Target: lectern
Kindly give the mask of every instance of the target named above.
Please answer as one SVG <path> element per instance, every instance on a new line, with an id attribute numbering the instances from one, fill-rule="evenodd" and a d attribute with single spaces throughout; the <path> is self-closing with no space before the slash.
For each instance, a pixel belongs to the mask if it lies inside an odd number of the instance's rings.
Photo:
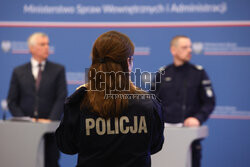
<path id="1" fill-rule="evenodd" d="M 44 140 L 43 136 L 47 133 L 53 133 L 59 125 L 59 122 L 44 123 L 28 122 L 1 121 L 0 124 L 0 166 L 3 167 L 44 167 Z"/>
<path id="2" fill-rule="evenodd" d="M 205 138 L 208 134 L 208 130 L 207 126 L 203 126 L 199 127 L 165 127 L 165 128 L 164 132 L 165 140 L 162 150 L 151 157 L 152 159 L 152 167 L 191 167 L 191 145 L 194 140 Z"/>

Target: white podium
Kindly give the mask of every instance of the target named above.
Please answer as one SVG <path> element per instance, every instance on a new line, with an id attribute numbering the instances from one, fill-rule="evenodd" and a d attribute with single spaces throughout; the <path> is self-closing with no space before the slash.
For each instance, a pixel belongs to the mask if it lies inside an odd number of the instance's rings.
<path id="1" fill-rule="evenodd" d="M 0 166 L 3 167 L 44 167 L 44 140 L 43 136 L 47 133 L 53 133 L 59 125 L 59 122 L 43 123 L 24 122 L 4 121 L 0 121 Z"/>
<path id="2" fill-rule="evenodd" d="M 152 167 L 191 167 L 191 145 L 194 140 L 205 138 L 208 134 L 208 130 L 207 126 L 203 126 L 199 127 L 192 128 L 186 127 L 165 127 L 164 133 L 165 139 L 163 147 L 161 151 L 151 156 L 152 162 Z"/>

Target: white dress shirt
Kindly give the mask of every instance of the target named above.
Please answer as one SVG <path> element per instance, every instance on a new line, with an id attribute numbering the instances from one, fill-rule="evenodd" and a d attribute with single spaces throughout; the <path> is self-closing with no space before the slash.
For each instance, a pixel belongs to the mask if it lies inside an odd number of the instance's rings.
<path id="1" fill-rule="evenodd" d="M 31 60 L 32 72 L 33 76 L 35 79 L 36 80 L 38 76 L 39 68 L 38 64 L 39 66 L 39 62 L 32 57 Z M 43 71 L 45 67 L 46 61 L 43 61 L 41 62 L 42 66 L 41 68 L 42 70 Z"/>

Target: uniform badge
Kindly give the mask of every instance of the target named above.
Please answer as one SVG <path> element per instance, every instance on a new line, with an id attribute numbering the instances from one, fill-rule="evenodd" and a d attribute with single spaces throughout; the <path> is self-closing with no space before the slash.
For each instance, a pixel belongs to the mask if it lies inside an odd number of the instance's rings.
<path id="1" fill-rule="evenodd" d="M 211 89 L 212 88 L 208 88 L 207 90 L 206 88 L 206 93 L 209 98 L 213 97 L 213 93 Z"/>
<path id="2" fill-rule="evenodd" d="M 170 77 L 166 77 L 165 80 L 167 82 L 169 82 L 173 79 Z"/>

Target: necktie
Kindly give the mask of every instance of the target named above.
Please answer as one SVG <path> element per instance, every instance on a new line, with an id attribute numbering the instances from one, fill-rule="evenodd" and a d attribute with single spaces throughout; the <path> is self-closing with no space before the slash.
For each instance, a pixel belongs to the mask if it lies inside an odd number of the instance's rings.
<path id="1" fill-rule="evenodd" d="M 38 112 L 38 104 L 39 98 L 38 100 L 39 96 L 38 98 L 38 92 L 40 84 L 42 77 L 42 64 L 39 63 L 38 66 L 39 70 L 38 68 L 38 74 L 35 85 L 36 87 L 36 98 L 35 107 L 34 116 L 36 119 L 37 121 L 39 117 Z"/>
<path id="2" fill-rule="evenodd" d="M 36 90 L 40 89 L 39 88 L 42 77 L 42 64 L 38 64 L 39 70 L 38 71 L 38 75 L 36 81 Z"/>

